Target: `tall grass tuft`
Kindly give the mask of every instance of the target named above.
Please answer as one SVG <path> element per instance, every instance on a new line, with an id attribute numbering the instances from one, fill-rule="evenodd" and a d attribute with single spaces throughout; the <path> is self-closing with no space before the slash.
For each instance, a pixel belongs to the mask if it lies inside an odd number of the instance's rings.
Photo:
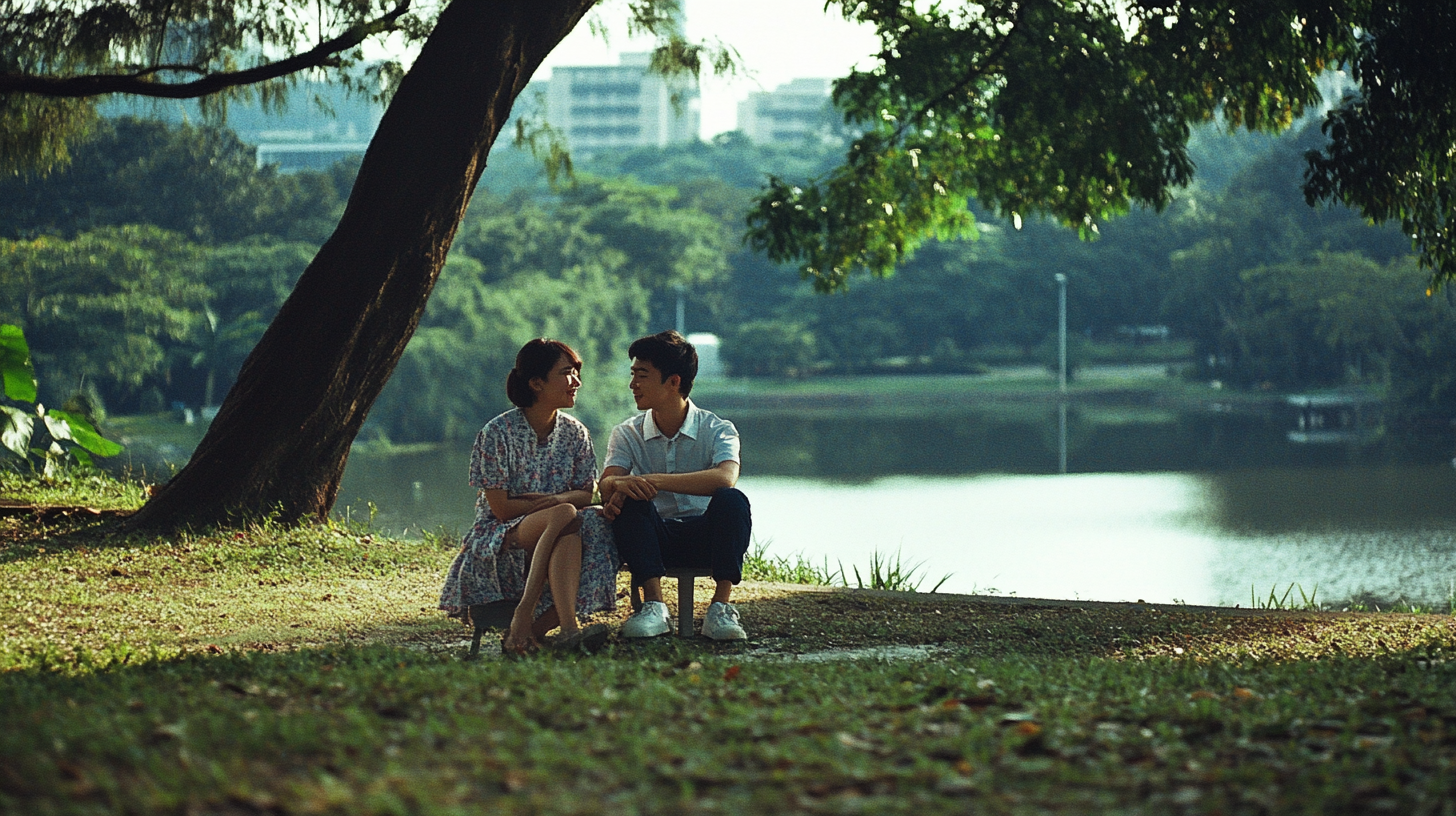
<path id="1" fill-rule="evenodd" d="M 850 587 L 849 576 L 841 561 L 834 569 L 829 566 L 826 558 L 822 566 L 813 563 L 799 553 L 791 557 L 771 555 L 767 552 L 770 542 L 755 542 L 754 548 L 744 556 L 743 575 L 746 580 L 810 585 Z M 909 564 L 903 562 L 898 550 L 892 557 L 875 550 L 865 574 L 856 566 L 851 566 L 856 588 L 865 588 L 909 592 L 917 592 L 924 579 L 920 572 L 924 562 Z M 935 592 L 951 577 L 948 573 L 928 591 Z"/>
<path id="2" fill-rule="evenodd" d="M 755 542 L 753 549 L 745 555 L 743 566 L 743 577 L 748 580 L 823 586 L 844 585 L 842 565 L 837 571 L 829 569 L 826 558 L 823 567 L 816 566 L 800 554 L 795 554 L 792 558 L 767 554 L 769 542 Z"/>
<path id="3" fill-rule="evenodd" d="M 1258 609 L 1319 611 L 1324 608 L 1317 602 L 1318 585 L 1307 595 L 1300 584 L 1291 583 L 1281 595 L 1277 590 L 1277 585 L 1271 587 L 1270 593 L 1266 599 L 1260 600 L 1255 593 L 1253 585 L 1251 585 L 1251 608 Z M 1296 590 L 1301 598 L 1297 602 L 1291 597 Z"/>
<path id="4" fill-rule="evenodd" d="M 899 549 L 892 558 L 876 550 L 872 555 L 867 574 L 868 580 L 860 574 L 858 567 L 852 567 L 858 588 L 864 588 L 911 592 L 917 592 L 924 579 L 924 575 L 917 575 L 923 566 L 923 562 L 908 564 L 903 563 Z M 948 572 L 928 591 L 934 594 L 951 576 Z M 839 572 L 843 576 L 842 564 Z M 842 585 L 848 586 L 847 581 Z"/>

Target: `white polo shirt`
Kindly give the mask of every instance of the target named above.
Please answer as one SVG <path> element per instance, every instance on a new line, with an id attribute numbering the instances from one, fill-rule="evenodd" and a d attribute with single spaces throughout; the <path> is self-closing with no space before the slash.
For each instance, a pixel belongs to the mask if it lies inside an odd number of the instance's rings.
<path id="1" fill-rule="evenodd" d="M 656 473 L 688 473 L 710 469 L 726 461 L 739 462 L 740 438 L 733 423 L 699 408 L 689 399 L 686 419 L 675 436 L 668 438 L 656 426 L 649 410 L 633 416 L 616 426 L 611 433 L 604 467 L 622 467 L 635 476 Z M 700 515 L 705 512 L 711 497 L 659 491 L 654 502 L 662 518 L 679 518 Z"/>

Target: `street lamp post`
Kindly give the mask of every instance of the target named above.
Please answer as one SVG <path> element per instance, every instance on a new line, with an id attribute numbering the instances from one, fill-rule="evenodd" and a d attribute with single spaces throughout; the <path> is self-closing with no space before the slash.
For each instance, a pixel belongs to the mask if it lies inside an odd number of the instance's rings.
<path id="1" fill-rule="evenodd" d="M 1067 473 L 1067 404 L 1066 400 L 1067 384 L 1067 341 L 1066 296 L 1067 276 L 1062 273 L 1055 273 L 1055 280 L 1059 288 L 1058 306 L 1059 378 L 1059 389 L 1060 393 L 1059 406 L 1059 472 L 1063 474 Z"/>
<path id="2" fill-rule="evenodd" d="M 1064 394 L 1067 390 L 1067 319 L 1066 315 L 1067 297 L 1067 278 L 1065 274 L 1055 273 L 1055 280 L 1059 287 L 1059 305 L 1058 314 L 1059 336 L 1059 390 Z"/>
<path id="3" fill-rule="evenodd" d="M 676 297 L 675 330 L 680 334 L 685 334 L 685 287 L 680 283 L 674 286 Z"/>

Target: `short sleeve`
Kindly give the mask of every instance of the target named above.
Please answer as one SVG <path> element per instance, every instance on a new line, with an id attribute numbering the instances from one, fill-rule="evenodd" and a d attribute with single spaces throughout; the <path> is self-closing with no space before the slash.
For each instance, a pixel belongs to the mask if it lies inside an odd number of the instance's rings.
<path id="1" fill-rule="evenodd" d="M 712 467 L 727 461 L 741 463 L 740 454 L 740 438 L 735 426 L 732 422 L 719 418 L 713 428 L 712 451 Z"/>
<path id="2" fill-rule="evenodd" d="M 593 445 L 589 434 L 583 426 L 579 431 L 580 438 L 573 459 L 572 474 L 569 487 L 574 490 L 586 490 L 595 482 L 596 461 Z"/>
<path id="3" fill-rule="evenodd" d="M 613 428 L 609 438 L 606 461 L 604 467 L 621 467 L 630 473 L 633 469 L 633 461 L 629 436 L 624 423 Z"/>
<path id="4" fill-rule="evenodd" d="M 508 451 L 505 430 L 502 423 L 490 423 L 478 434 L 472 453 L 470 472 L 470 486 L 482 489 L 507 489 L 508 459 Z"/>

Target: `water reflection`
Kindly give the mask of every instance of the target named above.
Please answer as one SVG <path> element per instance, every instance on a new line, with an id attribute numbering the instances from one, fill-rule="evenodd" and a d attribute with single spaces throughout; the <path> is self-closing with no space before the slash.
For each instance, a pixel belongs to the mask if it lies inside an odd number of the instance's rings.
<path id="1" fill-rule="evenodd" d="M 1242 604 L 1293 584 L 1330 602 L 1363 594 L 1444 605 L 1456 578 L 1456 474 L 1447 463 L 1448 439 L 1388 438 L 1357 446 L 1291 443 L 1283 417 L 1229 412 L 1177 412 L 1150 406 L 1075 405 L 1067 412 L 1067 475 L 1058 475 L 1061 441 L 1055 404 L 1014 404 L 911 417 L 729 412 L 746 438 L 743 487 L 753 501 L 756 537 L 781 555 L 799 553 L 814 562 L 866 566 L 872 554 L 902 552 L 906 561 L 923 562 L 928 585 L 953 572 L 943 591 L 1012 593 L 1025 597 Z M 380 525 L 395 532 L 441 527 L 462 530 L 470 523 L 473 493 L 465 483 L 467 445 L 399 456 L 352 455 L 339 504 L 378 504 Z"/>
<path id="2" fill-rule="evenodd" d="M 1452 498 L 1456 485 L 1456 472 L 1448 465 L 1393 464 L 1376 466 L 1277 468 L 1232 471 L 1213 475 L 1206 479 L 1213 524 L 1233 534 L 1338 533 L 1342 531 L 1369 532 L 1431 529 L 1449 525 L 1456 516 Z"/>
<path id="3" fill-rule="evenodd" d="M 762 475 L 801 476 L 853 481 L 900 475 L 946 475 L 990 472 L 1051 474 L 1059 472 L 1059 417 L 1055 406 L 1030 403 L 938 414 L 932 417 L 801 416 L 767 413 L 726 414 L 737 424 L 747 443 L 745 469 Z M 1193 471 L 1294 467 L 1340 468 L 1365 464 L 1437 464 L 1447 462 L 1449 446 L 1434 437 L 1386 439 L 1359 445 L 1300 444 L 1289 440 L 1284 416 L 1225 411 L 1193 412 L 1138 406 L 1074 405 L 1067 410 L 1067 471 L 1074 473 Z"/>
<path id="4" fill-rule="evenodd" d="M 1367 595 L 1443 604 L 1456 574 L 1456 524 L 1450 510 L 1426 515 L 1423 526 L 1402 517 L 1384 528 L 1373 519 L 1352 530 L 1336 526 L 1345 515 L 1335 496 L 1279 523 L 1280 532 L 1260 531 L 1246 521 L 1260 517 L 1229 501 L 1252 493 L 1230 487 L 1251 475 L 1241 474 L 1075 474 L 1063 477 L 1006 475 L 936 479 L 895 477 L 864 486 L 771 478 L 744 478 L 743 487 L 753 499 L 756 528 L 780 553 L 799 552 L 815 563 L 866 565 L 874 552 L 903 552 L 905 559 L 922 562 L 927 587 L 951 571 L 944 591 L 1001 593 L 1030 597 L 1249 605 L 1251 591 L 1263 600 L 1276 585 L 1281 596 L 1292 584 L 1329 602 Z M 1291 480 L 1270 480 L 1259 504 L 1271 506 L 1299 500 Z M 1342 484 L 1358 491 L 1361 485 L 1352 479 Z"/>

